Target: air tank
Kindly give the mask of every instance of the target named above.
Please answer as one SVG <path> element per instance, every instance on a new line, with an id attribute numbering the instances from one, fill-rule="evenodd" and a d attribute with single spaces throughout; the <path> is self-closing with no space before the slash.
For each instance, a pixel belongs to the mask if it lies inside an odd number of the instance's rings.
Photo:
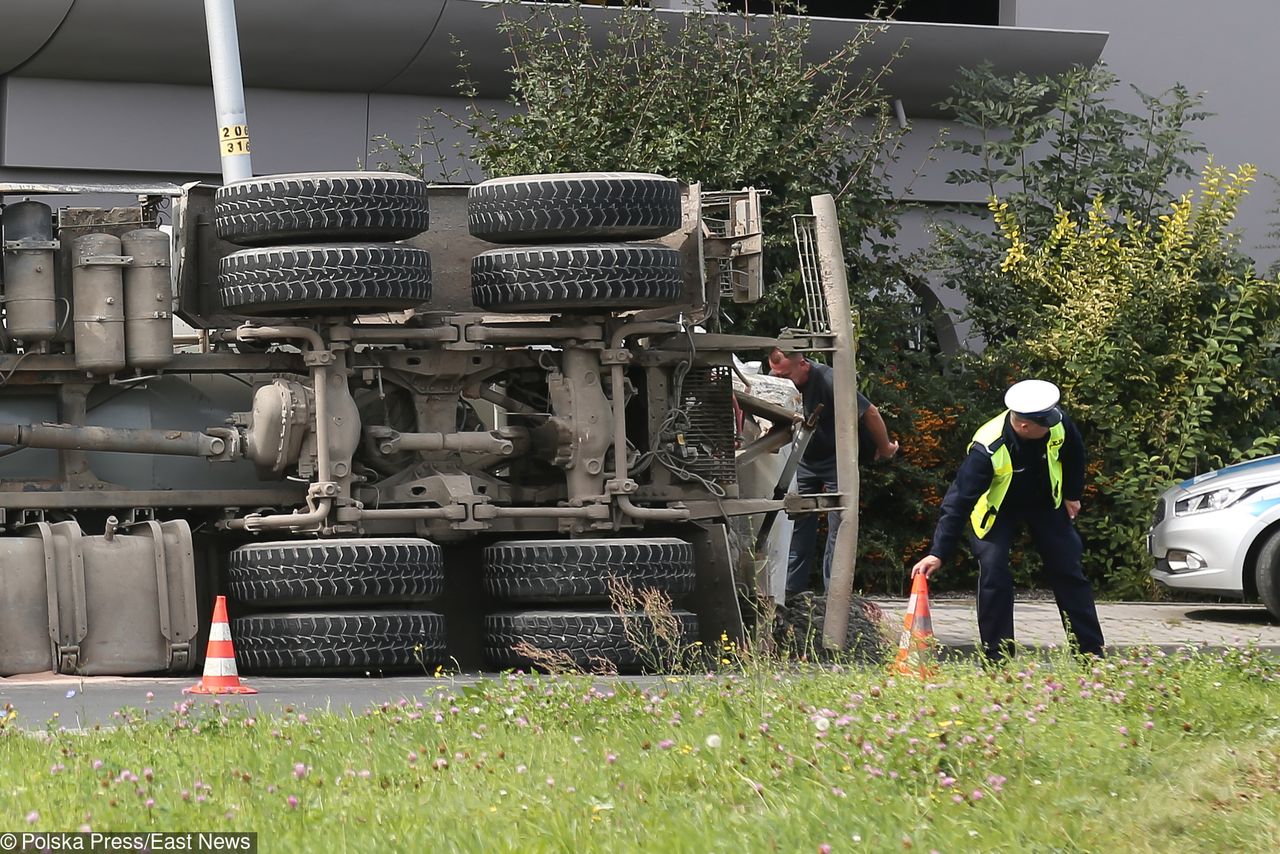
<path id="1" fill-rule="evenodd" d="M 121 246 L 120 239 L 112 235 L 97 233 L 83 235 L 75 240 L 72 280 L 75 362 L 77 369 L 96 374 L 113 373 L 125 367 L 126 357 Z"/>
<path id="2" fill-rule="evenodd" d="M 54 272 L 54 250 L 58 244 L 52 239 L 52 214 L 50 206 L 36 201 L 22 201 L 7 206 L 3 213 L 5 325 L 10 336 L 27 344 L 51 340 L 58 330 Z"/>
<path id="3" fill-rule="evenodd" d="M 172 285 L 170 274 L 169 236 L 158 229 L 137 229 L 125 233 L 121 239 L 123 255 L 131 257 L 123 272 L 126 355 L 128 365 L 133 368 L 149 370 L 161 367 L 169 363 L 173 358 Z"/>

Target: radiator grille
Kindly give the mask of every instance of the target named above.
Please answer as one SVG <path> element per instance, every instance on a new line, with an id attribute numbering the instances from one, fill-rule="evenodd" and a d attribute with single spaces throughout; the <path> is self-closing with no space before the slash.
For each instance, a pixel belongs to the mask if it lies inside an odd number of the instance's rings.
<path id="1" fill-rule="evenodd" d="M 683 467 L 695 474 L 721 485 L 736 484 L 735 431 L 732 392 L 732 369 L 727 365 L 691 369 L 684 379 L 680 406 L 687 413 L 688 425 L 685 440 L 696 452 L 694 458 L 683 463 Z"/>

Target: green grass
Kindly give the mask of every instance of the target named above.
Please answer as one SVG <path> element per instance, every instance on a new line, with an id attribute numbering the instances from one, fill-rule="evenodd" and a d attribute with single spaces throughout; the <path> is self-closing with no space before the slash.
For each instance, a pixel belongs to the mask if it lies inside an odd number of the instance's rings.
<path id="1" fill-rule="evenodd" d="M 755 667 L 736 675 L 672 679 L 656 690 L 574 677 L 507 678 L 452 690 L 446 699 L 379 707 L 358 715 L 291 713 L 258 719 L 229 704 L 129 712 L 115 731 L 20 731 L 11 715 L 0 734 L 0 830 L 254 830 L 264 851 L 516 850 L 521 851 L 900 851 L 1263 851 L 1280 849 L 1280 675 L 1276 661 L 1246 651 L 1136 655 L 1080 666 L 1065 656 L 986 671 L 962 663 L 948 664 L 929 682 L 890 677 L 882 670 L 775 672 Z"/>

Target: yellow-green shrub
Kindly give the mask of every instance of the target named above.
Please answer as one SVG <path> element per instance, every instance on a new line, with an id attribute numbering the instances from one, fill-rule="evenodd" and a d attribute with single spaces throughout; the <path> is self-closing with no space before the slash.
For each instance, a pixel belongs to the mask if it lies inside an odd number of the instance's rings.
<path id="1" fill-rule="evenodd" d="M 1109 209 L 1100 197 L 1082 218 L 1062 211 L 1045 237 L 1026 237 L 1011 207 L 994 199 L 990 207 L 1006 248 L 1000 270 L 1028 306 L 1018 335 L 991 349 L 984 358 L 991 363 L 1018 367 L 1020 375 L 1052 378 L 1062 387 L 1066 405 L 1084 433 L 1091 457 L 1091 485 L 1079 523 L 1086 540 L 1086 563 L 1118 594 L 1135 594 L 1149 591 L 1144 536 L 1157 494 L 1174 481 L 1234 461 L 1273 452 L 1280 438 L 1274 401 L 1280 377 L 1276 348 L 1280 333 L 1280 289 L 1275 281 L 1260 278 L 1239 254 L 1229 225 L 1257 170 L 1247 164 L 1232 173 L 1209 162 L 1197 192 L 1184 195 L 1152 223 Z"/>

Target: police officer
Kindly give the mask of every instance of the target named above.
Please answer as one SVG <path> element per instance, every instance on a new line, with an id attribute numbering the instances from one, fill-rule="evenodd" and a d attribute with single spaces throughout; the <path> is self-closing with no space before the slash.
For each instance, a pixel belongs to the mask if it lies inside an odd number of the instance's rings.
<path id="1" fill-rule="evenodd" d="M 968 453 L 944 498 L 929 553 L 914 566 L 912 572 L 931 576 L 951 554 L 962 529 L 969 527 L 972 546 L 980 565 L 977 613 L 984 654 L 992 660 L 1011 651 L 1014 636 L 1012 576 L 1009 565 L 1010 548 L 1020 525 L 1025 522 L 1041 557 L 1069 638 L 1081 653 L 1101 654 L 1104 643 L 1091 588 L 1081 569 L 1082 542 L 1072 523 L 1079 511 L 1084 477 L 1085 454 L 1081 434 L 1059 406 L 1060 392 L 1054 384 L 1041 380 L 1022 380 L 1009 388 L 1004 399 L 1007 410 L 977 429 Z"/>
<path id="2" fill-rule="evenodd" d="M 838 491 L 833 371 L 831 367 L 811 360 L 800 353 L 787 353 L 775 347 L 769 354 L 768 365 L 772 376 L 789 378 L 801 393 L 805 415 L 812 414 L 821 404 L 816 426 L 797 473 L 797 488 L 802 495 Z M 818 521 L 816 514 L 804 514 L 795 520 L 789 554 L 785 593 L 788 600 L 808 588 L 810 563 L 816 550 Z M 860 462 L 891 459 L 898 451 L 899 443 L 891 439 L 880 411 L 858 391 L 857 400 L 859 423 Z M 827 513 L 828 535 L 823 564 L 824 589 L 829 589 L 834 545 L 841 519 L 837 511 Z"/>

